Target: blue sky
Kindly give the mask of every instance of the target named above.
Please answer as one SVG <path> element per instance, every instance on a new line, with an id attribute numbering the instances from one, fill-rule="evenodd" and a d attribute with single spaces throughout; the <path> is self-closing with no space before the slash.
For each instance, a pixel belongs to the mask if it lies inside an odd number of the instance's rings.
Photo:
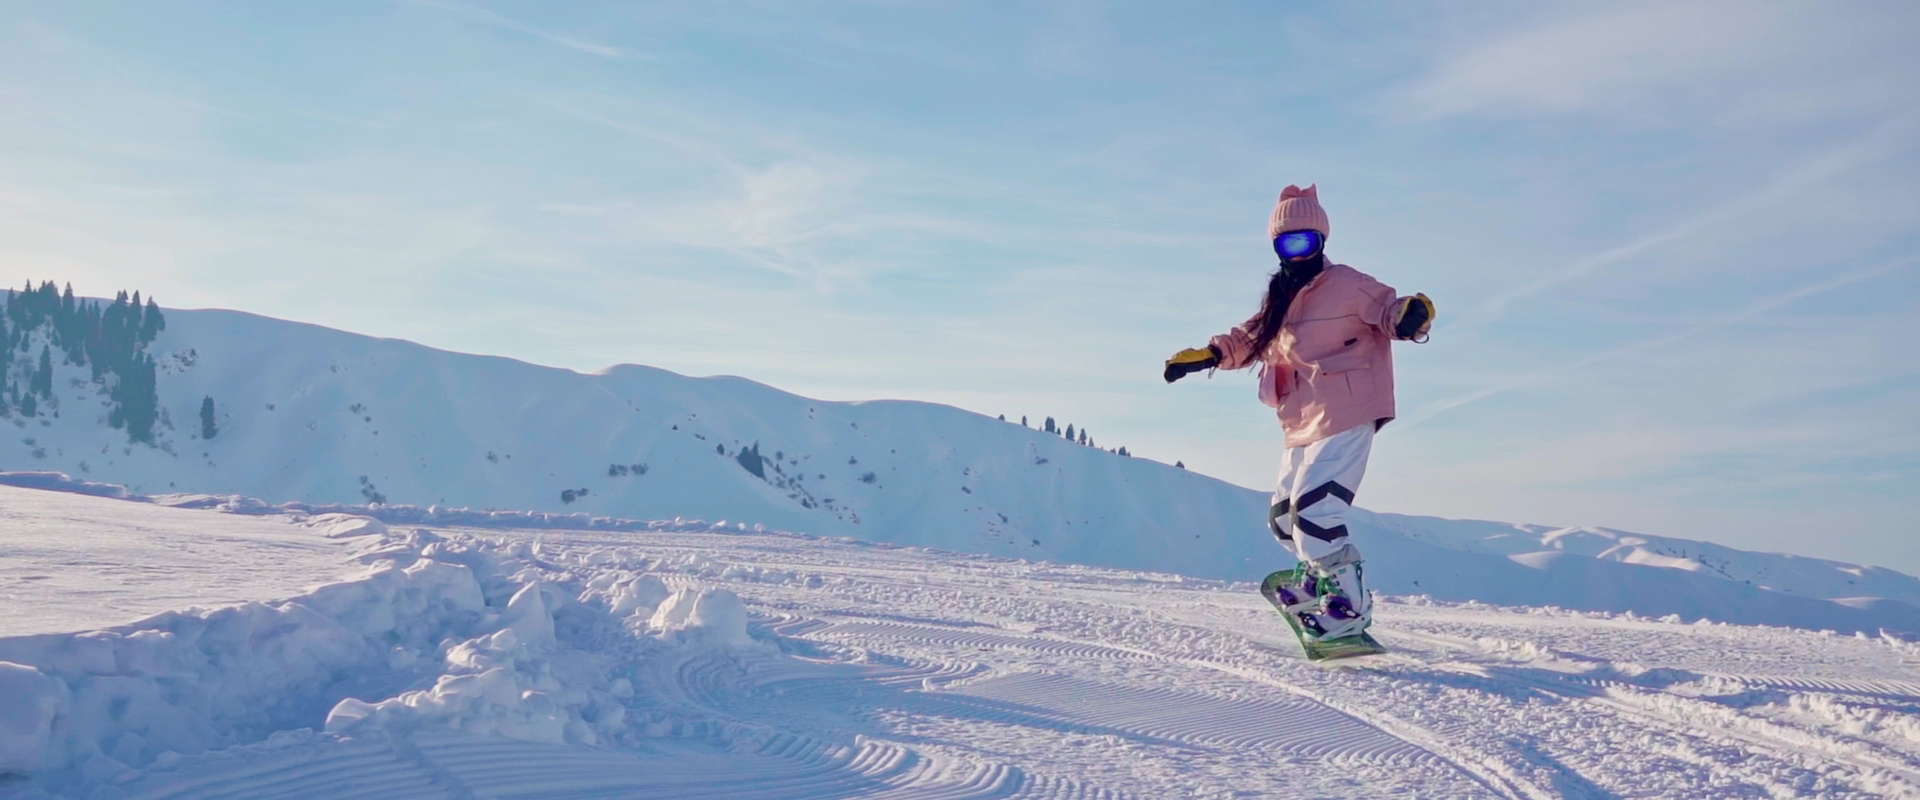
<path id="1" fill-rule="evenodd" d="M 738 374 L 822 399 L 914 398 L 1089 427 L 1096 440 L 1261 489 L 1271 485 L 1281 434 L 1244 373 L 1162 385 L 1160 360 L 1248 317 L 1273 265 L 1264 227 L 1276 193 L 1288 183 L 1318 183 L 1333 224 L 1329 255 L 1440 305 L 1433 343 L 1397 352 L 1402 419 L 1381 436 L 1360 502 L 1377 510 L 1636 530 L 1920 570 L 1920 361 L 1913 338 L 1920 310 L 1920 8 L 1906 2 L 1559 4 L 732 2 L 625 4 L 411 0 L 314 4 L 82 4 L 12 0 L 0 16 L 0 281 L 54 278 L 95 296 L 138 287 L 172 307 L 224 307 L 588 371 L 632 361 L 692 374 Z"/>

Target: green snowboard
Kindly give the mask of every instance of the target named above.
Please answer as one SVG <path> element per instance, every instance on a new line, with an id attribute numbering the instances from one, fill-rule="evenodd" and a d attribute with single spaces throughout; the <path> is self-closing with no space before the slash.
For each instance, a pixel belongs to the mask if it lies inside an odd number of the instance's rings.
<path id="1" fill-rule="evenodd" d="M 1305 565 L 1301 565 L 1291 569 L 1276 571 L 1263 580 L 1260 592 L 1281 614 L 1298 639 L 1309 660 L 1318 661 L 1384 653 L 1387 649 L 1364 631 L 1356 635 L 1332 639 L 1319 639 L 1311 637 L 1302 627 L 1297 617 L 1285 611 L 1285 604 L 1278 595 L 1278 588 L 1284 585 L 1297 585 L 1304 576 Z"/>

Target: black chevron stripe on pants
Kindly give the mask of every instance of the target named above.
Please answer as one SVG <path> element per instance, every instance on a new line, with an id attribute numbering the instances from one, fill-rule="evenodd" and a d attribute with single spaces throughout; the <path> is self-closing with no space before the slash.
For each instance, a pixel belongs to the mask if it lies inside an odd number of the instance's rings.
<path id="1" fill-rule="evenodd" d="M 1346 517 L 1355 500 L 1355 493 L 1364 475 L 1375 428 L 1369 424 L 1344 431 L 1324 440 L 1286 450 L 1268 518 L 1270 530 L 1302 561 L 1317 561 L 1349 545 Z"/>

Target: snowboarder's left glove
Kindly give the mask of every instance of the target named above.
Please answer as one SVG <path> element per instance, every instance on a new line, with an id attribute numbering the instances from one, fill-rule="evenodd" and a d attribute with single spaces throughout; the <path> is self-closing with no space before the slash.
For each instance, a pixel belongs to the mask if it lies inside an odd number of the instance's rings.
<path id="1" fill-rule="evenodd" d="M 1164 376 L 1166 382 L 1171 383 L 1191 373 L 1217 367 L 1221 359 L 1221 352 L 1211 344 L 1203 349 L 1184 349 L 1166 361 Z"/>
<path id="2" fill-rule="evenodd" d="M 1436 312 L 1433 302 L 1421 292 L 1413 296 L 1400 298 L 1397 302 L 1393 314 L 1393 334 L 1396 339 L 1413 341 L 1417 343 L 1425 341 Z"/>

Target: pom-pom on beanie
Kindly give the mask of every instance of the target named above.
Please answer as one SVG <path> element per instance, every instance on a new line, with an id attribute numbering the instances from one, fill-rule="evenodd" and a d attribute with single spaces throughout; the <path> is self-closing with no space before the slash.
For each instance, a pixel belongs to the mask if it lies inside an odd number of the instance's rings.
<path id="1" fill-rule="evenodd" d="M 1316 230 L 1326 237 L 1330 235 L 1328 217 L 1317 200 L 1317 184 L 1302 189 L 1294 185 L 1289 185 L 1282 192 L 1270 219 L 1269 238 L 1277 238 L 1281 233 L 1300 230 Z"/>

